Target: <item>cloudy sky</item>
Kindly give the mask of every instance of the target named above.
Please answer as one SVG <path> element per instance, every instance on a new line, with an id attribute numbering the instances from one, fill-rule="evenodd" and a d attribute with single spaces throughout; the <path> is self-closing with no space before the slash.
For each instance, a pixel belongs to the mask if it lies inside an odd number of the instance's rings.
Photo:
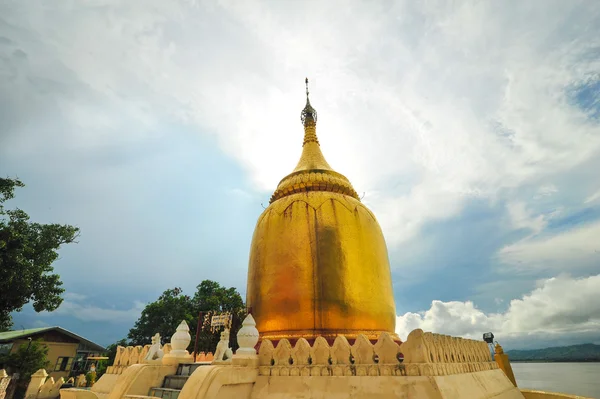
<path id="1" fill-rule="evenodd" d="M 15 316 L 15 329 L 57 324 L 105 345 L 125 336 L 147 302 L 155 300 L 163 290 L 180 285 L 189 294 L 202 279 L 212 279 L 245 293 L 248 252 L 254 224 L 280 179 L 292 170 L 300 154 L 303 132 L 298 116 L 304 104 L 304 76 L 311 78 L 311 101 L 319 113 L 318 134 L 329 164 L 349 178 L 379 219 L 388 243 L 398 317 L 397 330 L 403 339 L 414 328 L 477 338 L 491 330 L 508 349 L 600 341 L 600 3 L 594 0 L 466 1 L 306 1 L 96 0 L 80 1 L 6 0 L 0 3 L 0 175 L 21 178 L 27 185 L 10 204 L 26 210 L 35 221 L 76 224 L 81 229 L 80 243 L 63 248 L 55 266 L 67 289 L 63 306 L 53 313 L 36 314 L 29 306 Z"/>

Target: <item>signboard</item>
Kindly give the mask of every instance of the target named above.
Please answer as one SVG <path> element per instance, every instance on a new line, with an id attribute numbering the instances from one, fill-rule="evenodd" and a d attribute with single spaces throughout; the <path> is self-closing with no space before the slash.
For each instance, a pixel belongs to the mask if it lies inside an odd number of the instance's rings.
<path id="1" fill-rule="evenodd" d="M 223 326 L 227 327 L 230 325 L 231 319 L 231 314 L 220 314 L 222 315 L 217 315 L 212 317 L 211 322 L 211 327 L 219 327 Z"/>

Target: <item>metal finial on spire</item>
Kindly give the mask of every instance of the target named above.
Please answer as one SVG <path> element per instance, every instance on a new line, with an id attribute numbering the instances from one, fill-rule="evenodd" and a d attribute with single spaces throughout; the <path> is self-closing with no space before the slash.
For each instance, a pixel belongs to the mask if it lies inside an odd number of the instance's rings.
<path id="1" fill-rule="evenodd" d="M 305 79 L 306 89 L 306 95 L 307 97 L 305 106 L 301 113 L 301 119 L 302 123 L 306 126 L 306 123 L 310 121 L 316 123 L 317 119 L 317 113 L 315 109 L 311 106 L 309 99 L 308 78 Z"/>
<path id="2" fill-rule="evenodd" d="M 305 80 L 306 88 L 306 92 L 307 98 L 308 100 L 309 93 L 308 84 L 309 82 L 307 77 Z"/>

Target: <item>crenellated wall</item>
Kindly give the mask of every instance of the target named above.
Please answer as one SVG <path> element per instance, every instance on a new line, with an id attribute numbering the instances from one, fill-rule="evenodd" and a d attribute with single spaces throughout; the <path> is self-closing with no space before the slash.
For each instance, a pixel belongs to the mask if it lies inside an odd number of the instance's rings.
<path id="1" fill-rule="evenodd" d="M 63 377 L 59 377 L 56 381 L 53 377 L 49 376 L 45 369 L 40 369 L 32 375 L 25 393 L 25 399 L 49 399 L 58 398 L 60 389 L 65 382 Z M 72 377 L 66 382 L 76 386 L 85 386 L 86 378 L 85 380 L 85 375 L 81 374 L 76 379 Z"/>
<path id="2" fill-rule="evenodd" d="M 146 345 L 144 346 L 126 346 L 128 347 L 118 346 L 115 358 L 112 366 L 107 367 L 106 374 L 121 374 L 125 368 L 131 365 L 143 363 L 146 356 L 152 345 Z M 171 349 L 171 344 L 165 344 L 162 348 L 164 354 L 168 354 Z"/>
<path id="3" fill-rule="evenodd" d="M 485 342 L 414 330 L 403 344 L 396 343 L 390 334 L 382 333 L 374 344 L 364 335 L 358 335 L 351 345 L 345 336 L 337 336 L 331 345 L 322 337 L 317 337 L 312 345 L 305 339 L 298 339 L 293 346 L 287 339 L 280 339 L 275 347 L 270 340 L 263 340 L 257 354 L 254 349 L 259 336 L 250 314 L 244 322 L 238 340 L 240 347 L 229 363 L 205 364 L 196 368 L 179 393 L 180 399 L 305 399 L 320 397 L 340 397 L 356 399 L 399 397 L 434 399 L 464 398 L 473 399 L 524 399 L 523 393 L 513 385 L 494 360 Z M 175 372 L 176 364 L 163 364 L 152 361 L 148 364 L 141 364 L 149 348 L 139 347 L 120 347 L 111 370 L 115 374 L 106 374 L 88 391 L 73 389 L 61 389 L 61 399 L 123 399 L 145 396 L 152 386 L 159 386 L 164 377 Z M 525 398 L 559 398 L 550 393 L 527 392 Z"/>
<path id="4" fill-rule="evenodd" d="M 8 376 L 5 369 L 0 369 L 0 399 L 4 399 L 5 398 L 7 389 L 9 384 L 12 378 Z"/>
<path id="5" fill-rule="evenodd" d="M 118 346 L 116 355 L 112 365 L 107 368 L 106 374 L 121 374 L 129 366 L 136 364 L 141 364 L 145 362 L 144 360 L 150 349 L 151 345 L 147 345 L 143 346 L 126 346 L 128 347 Z M 197 357 L 196 362 L 209 362 L 213 360 L 213 353 L 211 352 L 206 353 L 200 352 Z M 171 344 L 168 343 L 161 347 L 165 356 L 171 352 Z"/>
<path id="6" fill-rule="evenodd" d="M 412 332 L 404 344 L 398 345 L 388 333 L 382 333 L 376 343 L 372 344 L 366 336 L 360 334 L 351 346 L 345 336 L 338 336 L 331 347 L 323 337 L 318 337 L 312 346 L 304 339 L 299 339 L 293 347 L 287 339 L 280 340 L 275 348 L 269 339 L 262 342 L 259 351 L 259 374 L 266 376 L 441 376 L 498 369 L 497 364 L 493 361 L 486 342 L 477 341 L 424 332 L 419 329 Z"/>

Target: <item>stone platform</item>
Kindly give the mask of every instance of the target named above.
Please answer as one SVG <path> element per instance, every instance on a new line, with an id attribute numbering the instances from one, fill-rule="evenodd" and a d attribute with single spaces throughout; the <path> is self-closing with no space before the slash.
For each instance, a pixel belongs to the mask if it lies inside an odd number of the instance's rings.
<path id="1" fill-rule="evenodd" d="M 446 336 L 416 330 L 410 333 L 406 341 L 399 346 L 389 334 L 383 333 L 374 345 L 366 336 L 359 336 L 351 345 L 344 336 L 338 336 L 332 344 L 320 336 L 312 344 L 301 338 L 293 345 L 286 339 L 280 340 L 275 347 L 270 340 L 263 340 L 257 355 L 252 349 L 258 338 L 247 345 L 239 345 L 246 350 L 243 355 L 235 355 L 232 362 L 208 365 L 184 365 L 190 369 L 188 377 L 177 386 L 177 399 L 300 399 L 335 398 L 370 399 L 374 398 L 473 399 L 544 399 L 577 398 L 575 396 L 519 390 L 494 360 L 485 342 Z M 164 382 L 175 373 L 175 365 L 135 364 L 127 368 L 112 380 L 97 381 L 103 392 L 68 389 L 61 390 L 62 399 L 131 399 L 154 396 L 159 392 L 166 391 Z"/>

